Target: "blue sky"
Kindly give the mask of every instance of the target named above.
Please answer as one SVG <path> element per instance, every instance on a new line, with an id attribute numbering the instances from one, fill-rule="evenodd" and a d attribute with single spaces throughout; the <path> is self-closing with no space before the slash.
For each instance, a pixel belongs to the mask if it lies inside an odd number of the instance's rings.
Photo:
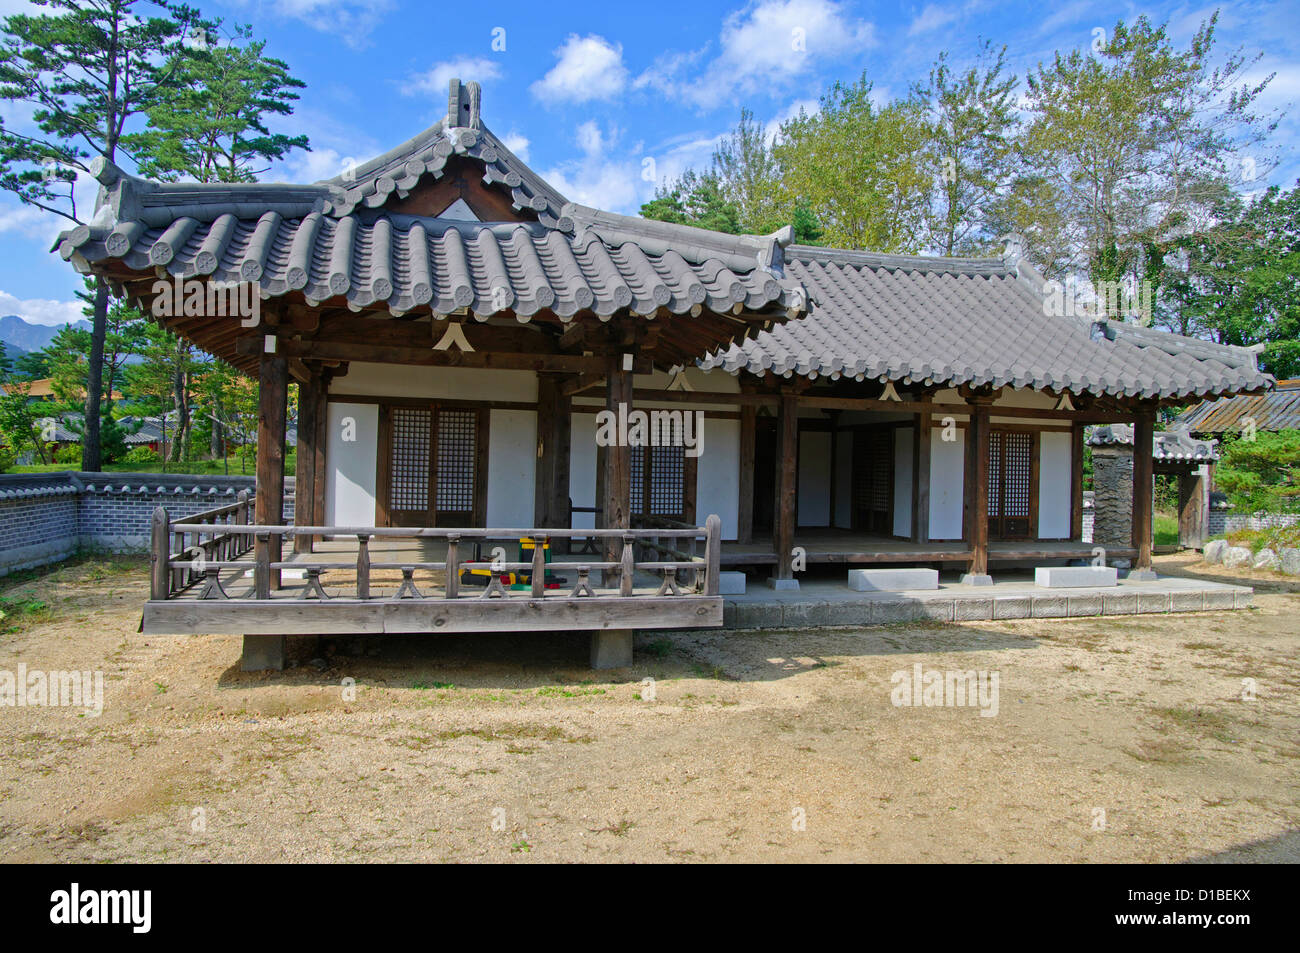
<path id="1" fill-rule="evenodd" d="M 191 0 L 207 14 L 251 25 L 307 85 L 295 115 L 277 125 L 278 130 L 309 135 L 314 151 L 296 155 L 264 175 L 267 180 L 312 181 L 337 174 L 351 160 L 363 161 L 424 129 L 445 111 L 447 76 L 482 83 L 484 121 L 569 199 L 632 214 L 664 178 L 706 163 L 715 143 L 747 105 L 763 122 L 774 124 L 815 100 L 836 79 L 854 80 L 865 71 L 881 97 L 903 95 L 911 81 L 923 79 L 940 49 L 962 64 L 984 37 L 1008 45 L 1011 65 L 1019 75 L 1057 50 L 1090 47 L 1095 31 L 1141 14 L 1169 24 L 1174 39 L 1183 45 L 1215 4 L 1025 3 L 1008 0 L 959 0 L 913 3 L 867 3 L 850 0 L 756 0 L 745 5 L 696 1 L 436 4 L 388 0 Z M 0 312 L 52 325 L 78 315 L 72 298 L 79 281 L 69 265 L 47 250 L 61 223 L 0 195 Z M 1263 57 L 1251 75 L 1277 74 L 1265 105 L 1283 108 L 1300 100 L 1300 1 L 1220 4 L 1219 55 L 1236 48 Z M 1300 173 L 1300 120 L 1293 106 L 1278 133 L 1279 166 L 1254 185 L 1292 184 Z M 26 7 L 20 0 L 0 0 L 0 14 Z M 5 123 L 21 128 L 25 117 L 6 109 Z"/>

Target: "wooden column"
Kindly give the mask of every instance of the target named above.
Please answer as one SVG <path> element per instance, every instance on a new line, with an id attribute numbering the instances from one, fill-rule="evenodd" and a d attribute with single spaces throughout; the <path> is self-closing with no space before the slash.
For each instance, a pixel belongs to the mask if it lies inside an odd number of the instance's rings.
<path id="1" fill-rule="evenodd" d="M 740 414 L 740 428 L 738 470 L 738 498 L 737 543 L 751 543 L 753 532 L 754 490 L 754 461 L 756 449 L 756 428 L 757 408 L 753 404 L 741 406 Z"/>
<path id="2" fill-rule="evenodd" d="M 1070 540 L 1081 541 L 1083 530 L 1083 487 L 1084 465 L 1084 441 L 1085 425 L 1080 422 L 1074 422 L 1071 431 L 1071 513 Z"/>
<path id="3" fill-rule="evenodd" d="M 571 399 L 562 394 L 563 378 L 557 375 L 538 374 L 538 460 L 535 484 L 535 525 L 539 527 L 569 527 L 569 460 L 571 436 Z"/>
<path id="4" fill-rule="evenodd" d="M 298 526 L 315 525 L 316 480 L 323 478 L 323 474 L 318 474 L 316 446 L 319 435 L 318 418 L 320 407 L 318 396 L 322 386 L 322 380 L 319 368 L 312 366 L 307 381 L 299 381 L 299 406 L 297 460 L 294 507 L 294 524 Z M 306 536 L 296 536 L 293 547 L 296 552 L 311 553 L 312 539 Z"/>
<path id="5" fill-rule="evenodd" d="M 931 416 L 927 413 L 915 414 L 913 455 L 912 541 L 919 544 L 929 542 L 930 482 L 931 460 Z"/>
<path id="6" fill-rule="evenodd" d="M 631 518 L 630 483 L 630 449 L 623 440 L 617 439 L 604 448 L 603 496 L 601 503 L 605 528 L 630 528 Z M 632 410 L 633 372 L 624 369 L 624 352 L 613 349 L 607 356 L 606 407 L 620 420 L 620 406 L 624 416 Z M 604 561 L 617 563 L 622 557 L 622 541 L 616 537 L 606 537 L 604 547 Z M 615 585 L 619 577 L 618 570 L 605 573 L 605 586 Z"/>
<path id="7" fill-rule="evenodd" d="M 312 524 L 323 525 L 327 522 L 325 515 L 325 494 L 327 483 L 328 398 L 329 385 L 334 375 L 334 371 L 326 371 L 322 375 L 317 397 L 315 450 L 314 481 L 312 509 Z M 313 541 L 321 537 L 313 537 Z"/>
<path id="8" fill-rule="evenodd" d="M 964 493 L 966 523 L 964 537 L 971 549 L 971 558 L 967 574 L 962 581 L 973 584 L 987 584 L 991 582 L 988 572 L 988 497 L 989 493 L 988 472 L 990 446 L 989 399 L 977 398 L 969 401 L 971 407 L 967 435 Z"/>
<path id="9" fill-rule="evenodd" d="M 1142 408 L 1135 417 L 1134 424 L 1132 521 L 1132 547 L 1137 550 L 1137 557 L 1130 577 L 1149 575 L 1154 578 L 1152 570 L 1153 498 L 1153 442 L 1155 409 Z"/>
<path id="10" fill-rule="evenodd" d="M 258 525 L 283 525 L 285 434 L 287 399 L 287 362 L 280 349 L 280 343 L 274 335 L 265 338 L 274 351 L 263 350 L 260 358 L 259 381 L 259 413 L 257 443 L 255 520 Z M 282 538 L 258 539 L 254 547 L 266 547 L 266 559 L 272 562 L 280 561 L 282 554 Z M 280 571 L 272 570 L 269 577 L 269 588 L 280 587 Z"/>
<path id="11" fill-rule="evenodd" d="M 793 580 L 793 547 L 797 515 L 796 502 L 798 428 L 798 405 L 796 395 L 782 392 L 779 404 L 777 482 L 774 516 L 774 551 L 777 558 L 776 580 Z"/>

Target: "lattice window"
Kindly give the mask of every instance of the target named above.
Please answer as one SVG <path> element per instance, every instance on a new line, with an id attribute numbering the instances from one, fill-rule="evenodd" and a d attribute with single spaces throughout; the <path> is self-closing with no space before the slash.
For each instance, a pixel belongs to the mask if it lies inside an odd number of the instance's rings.
<path id="1" fill-rule="evenodd" d="M 656 515 L 680 520 L 685 519 L 685 493 L 686 471 L 684 447 L 678 446 L 642 447 L 629 447 L 631 514 L 636 515 Z"/>
<path id="2" fill-rule="evenodd" d="M 474 506 L 475 471 L 478 414 L 475 410 L 441 409 L 438 414 L 436 507 L 439 512 L 470 513 Z"/>
<path id="3" fill-rule="evenodd" d="M 392 411 L 392 425 L 389 508 L 394 511 L 427 511 L 428 505 L 431 413 L 427 409 L 394 407 Z"/>
<path id="4" fill-rule="evenodd" d="M 892 498 L 894 459 L 894 429 L 886 427 L 871 427 L 855 431 L 853 440 L 852 495 L 855 528 L 863 531 L 888 533 L 892 531 Z"/>

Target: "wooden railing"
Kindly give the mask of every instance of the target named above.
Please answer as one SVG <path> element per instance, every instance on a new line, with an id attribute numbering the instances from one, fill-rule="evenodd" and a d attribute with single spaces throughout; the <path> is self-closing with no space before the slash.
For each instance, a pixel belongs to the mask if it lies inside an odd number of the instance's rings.
<path id="1" fill-rule="evenodd" d="M 161 507 L 155 510 L 151 530 L 151 598 L 164 599 L 175 593 L 182 592 L 207 579 L 206 566 L 213 564 L 231 564 L 252 549 L 254 537 L 246 530 L 238 529 L 252 523 L 254 510 L 254 499 L 247 490 L 241 490 L 236 497 L 236 502 L 189 515 L 173 523 L 169 521 L 166 509 Z"/>
<path id="2" fill-rule="evenodd" d="M 519 528 L 428 528 L 253 525 L 247 499 L 238 503 L 173 521 L 161 506 L 154 514 L 151 595 L 154 600 L 170 600 L 202 584 L 196 595 L 200 600 L 421 600 L 671 597 L 692 593 L 711 597 L 719 595 L 720 519 L 711 514 L 703 527 L 676 526 L 623 529 Z M 467 557 L 476 542 L 481 550 L 516 544 L 521 537 L 557 539 L 622 539 L 621 557 L 618 561 L 577 560 L 546 562 L 543 548 L 534 546 L 530 562 L 514 562 Z M 272 560 L 271 552 L 293 550 L 286 542 L 300 536 L 357 540 L 356 561 L 329 561 L 316 554 L 300 554 L 290 561 Z M 445 540 L 446 556 L 436 561 L 374 559 L 371 552 L 372 540 Z M 253 569 L 253 585 L 239 594 L 226 591 L 222 571 L 238 569 L 240 576 Z M 400 582 L 392 593 L 376 595 L 373 575 L 378 571 L 401 572 Z M 485 570 L 489 574 L 481 591 L 464 589 L 461 570 Z M 513 592 L 500 581 L 503 573 L 528 573 L 528 589 Z M 284 569 L 303 572 L 303 585 L 282 589 L 276 582 Z M 343 592 L 329 593 L 325 589 L 341 587 L 321 577 L 332 572 L 353 577 Z M 442 583 L 417 583 L 416 572 L 444 572 Z M 562 587 L 547 590 L 546 579 L 563 573 L 575 576 Z M 638 572 L 658 581 L 637 591 Z M 252 549 L 253 560 L 240 559 Z"/>

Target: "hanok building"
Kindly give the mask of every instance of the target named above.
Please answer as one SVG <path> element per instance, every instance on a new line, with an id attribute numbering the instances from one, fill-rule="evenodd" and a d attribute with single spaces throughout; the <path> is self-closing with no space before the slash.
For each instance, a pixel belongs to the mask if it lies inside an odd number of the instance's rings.
<path id="1" fill-rule="evenodd" d="M 1081 538 L 1083 425 L 1132 422 L 1138 435 L 1134 480 L 1150 481 L 1153 416 L 1161 404 L 1266 388 L 1253 353 L 1120 323 L 1051 315 L 1043 280 L 1012 246 L 1003 258 L 961 260 L 794 246 L 789 228 L 770 236 L 734 236 L 575 206 L 523 164 L 481 121 L 479 86 L 452 81 L 446 118 L 397 148 L 337 178 L 308 185 L 153 183 L 98 162 L 100 224 L 65 231 L 57 248 L 66 260 L 155 312 L 166 326 L 261 381 L 256 503 L 158 524 L 145 632 L 243 632 L 246 666 L 278 663 L 285 634 L 592 629 L 594 665 L 630 660 L 631 629 L 721 625 L 720 569 L 747 569 L 789 588 L 805 563 L 943 565 L 979 585 L 1001 561 L 1066 560 L 1091 553 Z M 163 301 L 176 281 L 258 282 L 260 314 L 220 317 Z M 282 526 L 286 386 L 298 382 L 300 414 L 294 522 Z M 1138 571 L 1150 571 L 1150 495 L 1136 495 L 1131 556 Z M 636 411 L 658 412 L 648 429 L 670 437 L 638 446 Z M 685 428 L 674 411 L 703 411 L 702 447 Z M 232 581 L 250 567 L 254 584 L 241 592 Z M 551 549 L 524 544 L 545 536 Z"/>

